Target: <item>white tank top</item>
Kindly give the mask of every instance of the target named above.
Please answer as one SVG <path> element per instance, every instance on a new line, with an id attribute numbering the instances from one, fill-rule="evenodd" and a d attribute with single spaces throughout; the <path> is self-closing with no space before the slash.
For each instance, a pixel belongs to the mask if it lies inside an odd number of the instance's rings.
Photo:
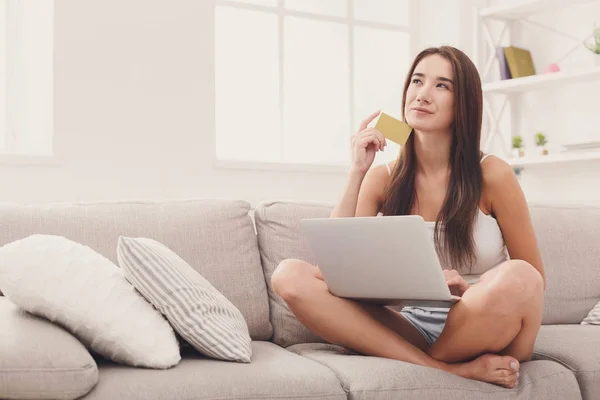
<path id="1" fill-rule="evenodd" d="M 478 205 L 478 213 L 474 221 L 473 235 L 476 259 L 473 266 L 470 271 L 466 269 L 463 271 L 457 268 L 458 272 L 468 272 L 461 274 L 465 280 L 471 283 L 477 280 L 482 274 L 508 259 L 508 255 L 500 228 L 495 218 L 482 212 Z M 434 239 L 435 222 L 429 221 L 425 221 L 431 236 L 432 242 Z M 442 264 L 442 268 L 447 269 L 451 269 L 451 267 Z M 391 174 L 390 164 L 386 163 L 388 171 Z M 481 160 L 482 161 L 490 155 L 485 155 Z"/>

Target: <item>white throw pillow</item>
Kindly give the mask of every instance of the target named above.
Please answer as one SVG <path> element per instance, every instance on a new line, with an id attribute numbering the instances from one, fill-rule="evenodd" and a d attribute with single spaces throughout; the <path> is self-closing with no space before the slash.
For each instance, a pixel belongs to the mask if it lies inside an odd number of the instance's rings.
<path id="1" fill-rule="evenodd" d="M 246 321 L 240 311 L 202 276 L 174 252 L 163 244 L 152 239 L 119 237 L 117 251 L 118 261 L 128 280 L 159 310 L 165 315 L 175 330 L 200 353 L 212 358 L 223 360 L 250 363 L 252 354 L 251 341 Z"/>
<path id="2" fill-rule="evenodd" d="M 60 236 L 36 234 L 0 247 L 0 284 L 5 296 L 21 308 L 33 314 L 44 317 L 64 327 L 88 347 L 100 355 L 119 363 L 133 366 L 162 369 L 174 366 L 180 361 L 179 347 L 174 331 L 167 321 L 151 304 L 146 301 L 124 277 L 122 270 L 109 260 L 90 248 Z"/>
<path id="3" fill-rule="evenodd" d="M 583 325 L 600 325 L 600 302 L 595 305 L 595 306 L 588 314 L 583 320 L 581 323 Z"/>

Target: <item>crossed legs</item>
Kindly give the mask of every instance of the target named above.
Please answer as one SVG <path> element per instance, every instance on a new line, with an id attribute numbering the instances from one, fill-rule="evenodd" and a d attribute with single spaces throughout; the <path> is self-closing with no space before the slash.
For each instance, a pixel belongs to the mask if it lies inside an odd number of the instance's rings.
<path id="1" fill-rule="evenodd" d="M 317 267 L 300 260 L 288 259 L 280 263 L 271 279 L 274 290 L 283 298 L 297 318 L 307 327 L 326 341 L 346 347 L 359 353 L 404 361 L 440 369 L 468 378 L 493 383 L 507 387 L 513 387 L 517 384 L 519 362 L 529 360 L 541 321 L 543 297 L 543 282 L 540 274 L 527 262 L 516 260 L 508 261 L 487 272 L 478 283 L 465 292 L 460 302 L 451 309 L 445 327 L 437 341 L 430 347 L 419 331 L 400 314 L 386 307 L 370 305 L 336 297 L 330 293 Z"/>

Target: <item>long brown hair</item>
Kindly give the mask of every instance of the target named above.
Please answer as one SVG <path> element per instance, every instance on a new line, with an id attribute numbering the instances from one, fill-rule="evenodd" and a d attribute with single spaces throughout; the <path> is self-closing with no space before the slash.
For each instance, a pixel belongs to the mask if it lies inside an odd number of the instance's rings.
<path id="1" fill-rule="evenodd" d="M 476 217 L 483 184 L 481 165 L 480 137 L 483 102 L 480 76 L 474 64 L 462 51 L 450 46 L 426 48 L 416 56 L 405 80 L 402 104 L 402 117 L 406 122 L 405 108 L 407 91 L 417 64 L 425 57 L 434 54 L 440 55 L 449 61 L 452 65 L 454 76 L 454 98 L 455 108 L 450 151 L 450 178 L 444 202 L 436 220 L 434 237 L 436 250 L 441 261 L 453 269 L 467 267 L 471 268 L 475 259 L 475 249 L 473 241 L 473 223 Z M 401 150 L 383 201 L 381 212 L 385 215 L 406 215 L 411 213 L 416 194 L 415 188 L 416 160 L 414 134 L 411 135 Z"/>

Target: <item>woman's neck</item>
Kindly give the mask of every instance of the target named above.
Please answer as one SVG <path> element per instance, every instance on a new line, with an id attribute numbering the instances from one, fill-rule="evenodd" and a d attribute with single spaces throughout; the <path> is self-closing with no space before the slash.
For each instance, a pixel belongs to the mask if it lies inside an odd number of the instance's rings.
<path id="1" fill-rule="evenodd" d="M 448 174 L 450 169 L 450 151 L 452 136 L 450 132 L 421 132 L 416 130 L 412 133 L 415 135 L 414 142 L 417 165 L 417 172 L 425 176 L 437 176 L 441 174 Z"/>

